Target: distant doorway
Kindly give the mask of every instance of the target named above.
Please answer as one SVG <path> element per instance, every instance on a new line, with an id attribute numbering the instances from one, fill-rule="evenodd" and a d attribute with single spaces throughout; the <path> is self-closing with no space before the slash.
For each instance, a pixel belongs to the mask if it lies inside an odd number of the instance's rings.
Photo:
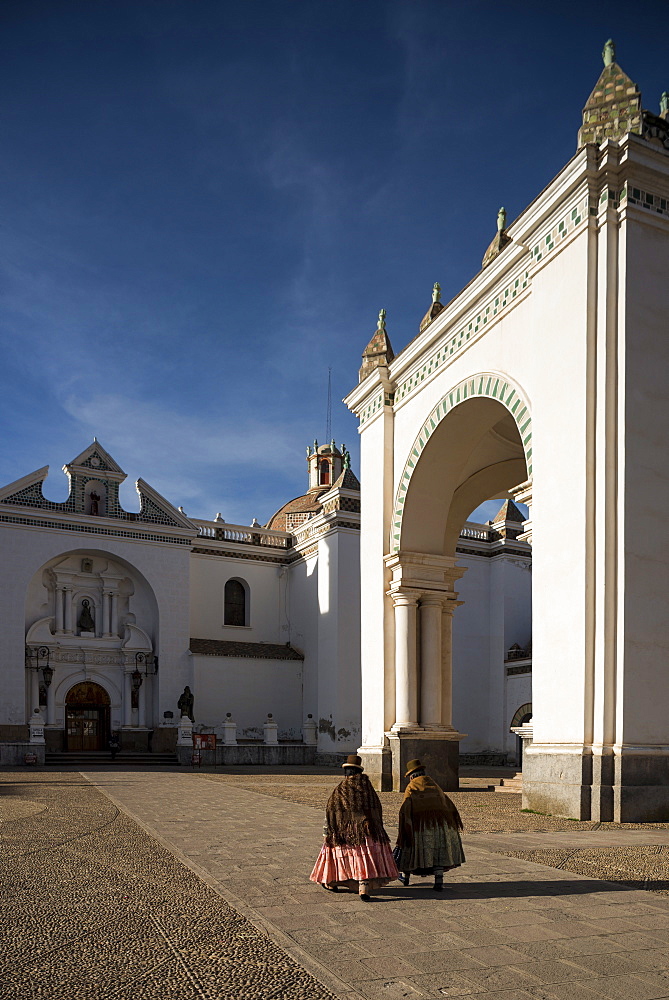
<path id="1" fill-rule="evenodd" d="M 108 746 L 110 699 L 106 691 L 98 684 L 91 682 L 83 682 L 74 686 L 68 693 L 66 700 L 66 750 L 82 752 L 103 750 Z"/>

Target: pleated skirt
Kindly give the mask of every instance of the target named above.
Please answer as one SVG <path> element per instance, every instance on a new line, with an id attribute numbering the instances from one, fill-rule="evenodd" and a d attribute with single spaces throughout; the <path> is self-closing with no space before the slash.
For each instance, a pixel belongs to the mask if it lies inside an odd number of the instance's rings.
<path id="1" fill-rule="evenodd" d="M 459 832 L 444 825 L 426 827 L 415 834 L 412 843 L 402 848 L 398 862 L 398 868 L 405 873 L 415 873 L 421 875 L 433 874 L 435 868 L 449 870 L 461 865 L 466 861 Z"/>
<path id="2" fill-rule="evenodd" d="M 398 878 L 398 870 L 388 843 L 380 843 L 367 838 L 365 844 L 356 846 L 340 846 L 330 847 L 323 843 L 310 877 L 313 882 L 332 884 L 352 881 L 373 881 L 380 886 Z"/>

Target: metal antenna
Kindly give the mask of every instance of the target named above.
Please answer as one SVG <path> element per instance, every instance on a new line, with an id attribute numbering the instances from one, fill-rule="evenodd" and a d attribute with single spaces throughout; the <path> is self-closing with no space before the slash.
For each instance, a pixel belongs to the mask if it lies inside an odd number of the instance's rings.
<path id="1" fill-rule="evenodd" d="M 328 367 L 328 384 L 327 407 L 326 432 L 325 441 L 329 443 L 331 436 L 331 425 L 332 405 L 331 374 L 332 368 Z"/>

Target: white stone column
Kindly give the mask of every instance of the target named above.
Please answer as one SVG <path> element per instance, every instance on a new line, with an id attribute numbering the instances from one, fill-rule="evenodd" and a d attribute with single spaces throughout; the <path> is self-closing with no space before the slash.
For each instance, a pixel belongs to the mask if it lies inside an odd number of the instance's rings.
<path id="1" fill-rule="evenodd" d="M 417 657 L 417 599 L 413 594 L 394 592 L 392 596 L 394 604 L 395 620 L 395 650 L 396 704 L 394 730 L 418 725 Z"/>
<path id="2" fill-rule="evenodd" d="M 31 669 L 30 672 L 31 676 L 30 680 L 31 694 L 31 699 L 30 710 L 31 714 L 35 712 L 39 713 L 39 669 Z"/>
<path id="3" fill-rule="evenodd" d="M 118 592 L 111 592 L 111 633 L 114 637 L 118 635 Z"/>
<path id="4" fill-rule="evenodd" d="M 420 723 L 424 726 L 440 725 L 442 720 L 442 611 L 443 599 L 438 595 L 424 595 L 420 602 L 421 667 L 420 676 Z"/>
<path id="5" fill-rule="evenodd" d="M 138 691 L 138 727 L 146 727 L 146 702 L 147 694 L 146 696 L 147 677 L 144 676 Z"/>
<path id="6" fill-rule="evenodd" d="M 441 724 L 452 729 L 452 634 L 453 612 L 459 602 L 448 601 L 443 604 L 442 610 L 441 651 Z"/>
<path id="7" fill-rule="evenodd" d="M 64 630 L 66 634 L 73 634 L 73 618 L 72 587 L 63 587 L 64 619 Z"/>
<path id="8" fill-rule="evenodd" d="M 47 712 L 46 725 L 53 725 L 55 714 L 55 684 L 54 686 L 55 673 L 51 683 L 47 689 Z"/>
<path id="9" fill-rule="evenodd" d="M 109 591 L 103 589 L 102 600 L 102 636 L 106 638 L 110 637 L 110 611 L 111 595 Z"/>
<path id="10" fill-rule="evenodd" d="M 123 710 L 124 726 L 129 727 L 132 725 L 132 680 L 131 673 L 126 670 L 124 677 L 124 695 Z"/>
<path id="11" fill-rule="evenodd" d="M 64 623 L 63 601 L 64 595 L 62 586 L 57 586 L 55 590 L 55 628 L 57 633 L 63 633 Z"/>

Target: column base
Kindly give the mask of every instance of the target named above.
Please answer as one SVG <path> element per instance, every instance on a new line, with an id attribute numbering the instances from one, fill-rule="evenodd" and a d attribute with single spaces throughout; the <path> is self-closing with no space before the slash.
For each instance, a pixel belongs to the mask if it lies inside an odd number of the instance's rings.
<path id="1" fill-rule="evenodd" d="M 425 729 L 390 732 L 386 734 L 390 749 L 392 768 L 392 790 L 401 791 L 406 787 L 407 780 L 405 776 L 408 762 L 418 757 L 425 767 L 428 774 L 446 791 L 454 791 L 459 789 L 459 742 L 465 735 L 446 727 L 432 730 Z"/>
<path id="2" fill-rule="evenodd" d="M 590 746 L 581 749 L 535 744 L 527 749 L 523 761 L 523 788 L 522 807 L 545 813 L 577 819 L 604 822 L 669 822 L 669 748 L 617 747 L 597 748 L 594 753 Z"/>
<path id="3" fill-rule="evenodd" d="M 378 791 L 393 791 L 392 758 L 390 748 L 386 746 L 372 747 L 364 746 L 359 748 L 357 752 L 361 759 L 363 767 L 373 786 Z"/>

